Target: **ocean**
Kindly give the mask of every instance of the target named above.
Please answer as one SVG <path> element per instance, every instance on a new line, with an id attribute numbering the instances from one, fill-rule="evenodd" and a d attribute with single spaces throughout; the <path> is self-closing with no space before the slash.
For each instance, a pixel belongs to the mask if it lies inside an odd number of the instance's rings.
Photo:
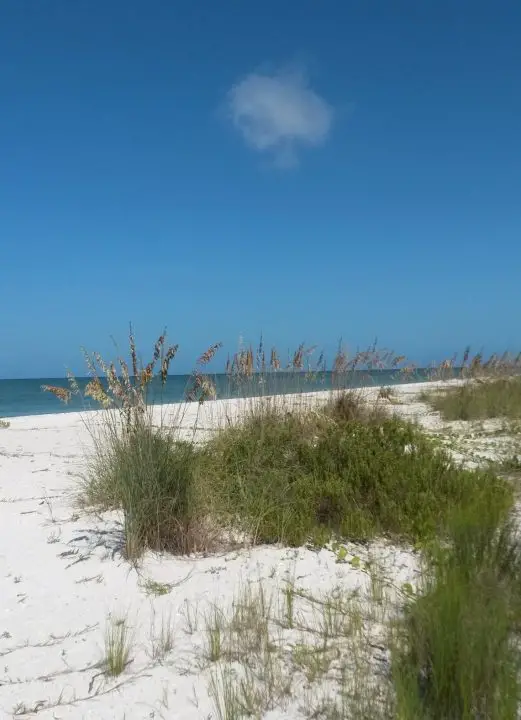
<path id="1" fill-rule="evenodd" d="M 63 378 L 38 378 L 36 379 L 9 379 L 0 380 L 0 418 L 93 410 L 99 407 L 95 401 L 73 395 L 69 404 L 64 404 L 53 395 L 42 390 L 42 385 L 52 385 L 67 387 L 67 380 Z M 310 392 L 331 389 L 333 385 L 333 378 L 330 372 L 311 377 L 305 373 L 282 372 L 259 376 L 254 376 L 246 382 L 242 382 L 240 388 L 230 381 L 229 376 L 222 374 L 211 376 L 216 387 L 218 399 L 302 392 Z M 406 382 L 420 382 L 428 380 L 430 371 L 426 369 L 418 369 L 411 375 L 406 376 L 395 370 L 369 370 L 357 371 L 349 375 L 349 386 L 354 388 L 372 385 L 394 385 Z M 190 380 L 190 375 L 170 375 L 164 386 L 155 381 L 151 384 L 149 400 L 152 404 L 183 402 Z M 89 378 L 76 378 L 82 390 L 89 381 Z"/>

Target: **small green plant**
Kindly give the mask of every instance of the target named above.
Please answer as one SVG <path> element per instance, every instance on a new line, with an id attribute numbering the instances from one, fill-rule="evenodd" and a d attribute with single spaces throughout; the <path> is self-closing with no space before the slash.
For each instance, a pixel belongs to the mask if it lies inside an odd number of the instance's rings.
<path id="1" fill-rule="evenodd" d="M 391 400 L 394 398 L 395 394 L 393 388 L 388 386 L 383 386 L 379 388 L 378 395 L 379 399 Z"/>
<path id="2" fill-rule="evenodd" d="M 296 668 L 300 669 L 305 675 L 308 682 L 312 683 L 326 675 L 337 655 L 337 650 L 330 651 L 326 648 L 309 645 L 303 643 L 295 646 L 292 651 L 292 661 Z"/>
<path id="3" fill-rule="evenodd" d="M 214 606 L 209 614 L 205 615 L 204 619 L 206 638 L 206 656 L 209 661 L 213 663 L 221 659 L 222 654 L 224 650 L 224 634 L 226 623 L 226 619 L 221 610 Z"/>
<path id="4" fill-rule="evenodd" d="M 198 606 L 193 607 L 186 599 L 181 613 L 184 620 L 184 629 L 187 635 L 192 635 L 199 630 L 199 626 L 200 615 Z"/>
<path id="5" fill-rule="evenodd" d="M 226 614 L 216 607 L 206 619 L 207 639 L 205 653 L 206 658 L 217 664 L 211 675 L 209 692 L 214 702 L 217 718 L 261 717 L 269 710 L 285 706 L 291 682 L 287 677 L 286 667 L 280 656 L 281 641 L 271 632 L 278 626 L 271 614 L 271 599 L 266 596 L 262 583 L 248 583 L 235 598 L 230 612 Z"/>
<path id="6" fill-rule="evenodd" d="M 239 654 L 262 654 L 269 649 L 271 643 L 269 626 L 272 619 L 272 598 L 267 596 L 262 582 L 254 584 L 250 581 L 239 592 L 232 605 L 232 614 L 230 622 L 230 628 L 236 643 L 235 652 Z"/>
<path id="7" fill-rule="evenodd" d="M 413 587 L 411 583 L 405 582 L 407 583 L 403 583 L 401 589 L 404 594 L 407 598 L 411 598 L 415 596 L 415 592 Z"/>
<path id="8" fill-rule="evenodd" d="M 110 618 L 105 636 L 105 652 L 102 664 L 107 675 L 112 676 L 119 676 L 125 669 L 130 661 L 130 655 L 132 647 L 132 638 L 126 620 L 121 618 Z"/>
<path id="9" fill-rule="evenodd" d="M 175 629 L 173 618 L 170 612 L 166 617 L 162 616 L 160 627 L 157 629 L 154 622 L 151 633 L 152 651 L 152 657 L 156 660 L 161 660 L 169 654 L 174 649 Z"/>
<path id="10" fill-rule="evenodd" d="M 336 556 L 335 562 L 338 564 L 343 564 L 347 562 L 348 552 L 347 548 L 340 544 L 334 548 Z"/>
<path id="11" fill-rule="evenodd" d="M 289 629 L 293 629 L 294 625 L 295 617 L 295 589 L 293 583 L 287 583 L 284 588 L 283 593 L 284 601 L 284 618 L 285 626 Z"/>
<path id="12" fill-rule="evenodd" d="M 6 420 L 0 418 L 0 429 L 6 429 L 10 427 L 10 422 Z"/>
<path id="13" fill-rule="evenodd" d="M 162 583 L 155 581 L 152 579 L 146 579 L 143 583 L 143 587 L 145 591 L 148 595 L 161 596 L 171 593 L 172 586 L 167 583 Z"/>
<path id="14" fill-rule="evenodd" d="M 492 467 L 496 469 L 499 472 L 508 473 L 521 471 L 521 450 L 517 453 L 513 454 L 504 458 L 500 462 L 492 463 Z"/>
<path id="15" fill-rule="evenodd" d="M 371 596 L 373 602 L 382 603 L 384 599 L 385 591 L 385 581 L 382 575 L 382 571 L 373 561 L 367 561 L 365 569 L 369 576 L 370 580 Z"/>

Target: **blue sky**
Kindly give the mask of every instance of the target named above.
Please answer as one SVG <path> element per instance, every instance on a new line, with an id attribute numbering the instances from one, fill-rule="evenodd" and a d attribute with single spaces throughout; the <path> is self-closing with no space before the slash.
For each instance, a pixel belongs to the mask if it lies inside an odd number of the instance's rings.
<path id="1" fill-rule="evenodd" d="M 0 377 L 60 376 L 66 364 L 81 372 L 80 345 L 111 353 L 111 333 L 123 344 L 130 319 L 144 349 L 165 324 L 182 351 L 174 371 L 188 371 L 199 352 L 218 339 L 233 352 L 240 336 L 255 341 L 263 330 L 266 341 L 284 349 L 305 342 L 332 348 L 341 335 L 352 350 L 374 339 L 423 363 L 469 344 L 489 350 L 520 349 L 521 186 L 521 2 L 448 1 L 372 2 L 289 0 L 282 2 L 87 0 L 1 0 L 0 13 Z"/>

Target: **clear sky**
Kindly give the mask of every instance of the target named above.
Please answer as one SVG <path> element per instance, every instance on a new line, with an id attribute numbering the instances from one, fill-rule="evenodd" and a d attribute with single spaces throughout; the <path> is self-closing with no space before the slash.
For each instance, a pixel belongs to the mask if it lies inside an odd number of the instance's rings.
<path id="1" fill-rule="evenodd" d="M 341 335 L 353 350 L 374 340 L 424 362 L 471 344 L 486 350 L 521 349 L 521 5 L 520 1 L 412 0 L 405 2 L 342 0 L 242 0 L 0 0 L 0 377 L 62 376 L 65 364 L 82 371 L 79 345 L 111 352 L 111 333 L 123 344 L 128 321 L 133 320 L 141 346 L 147 346 L 164 324 L 183 350 L 174 371 L 188 371 L 199 352 L 218 339 L 232 352 L 240 335 L 255 342 L 262 330 L 267 343 L 283 349 L 304 341 L 332 348 Z"/>

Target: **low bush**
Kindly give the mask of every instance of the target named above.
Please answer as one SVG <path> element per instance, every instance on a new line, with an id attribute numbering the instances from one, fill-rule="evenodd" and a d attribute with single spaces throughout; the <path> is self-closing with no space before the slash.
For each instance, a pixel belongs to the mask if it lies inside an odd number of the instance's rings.
<path id="1" fill-rule="evenodd" d="M 202 450 L 200 468 L 217 510 L 228 524 L 238 527 L 259 542 L 281 542 L 296 546 L 309 541 L 324 542 L 333 534 L 359 540 L 382 534 L 406 537 L 412 540 L 422 540 L 442 529 L 449 513 L 456 507 L 464 507 L 474 498 L 499 498 L 506 506 L 512 496 L 507 485 L 488 472 L 462 470 L 430 439 L 410 423 L 375 412 L 361 411 L 351 397 L 341 396 L 323 409 L 296 413 L 269 405 L 260 405 L 242 423 L 219 432 Z"/>

